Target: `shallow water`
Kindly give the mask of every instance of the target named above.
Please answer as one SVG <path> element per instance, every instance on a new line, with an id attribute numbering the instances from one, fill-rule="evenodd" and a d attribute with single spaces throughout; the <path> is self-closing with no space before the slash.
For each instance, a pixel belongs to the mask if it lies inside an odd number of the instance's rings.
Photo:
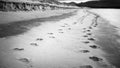
<path id="1" fill-rule="evenodd" d="M 117 32 L 119 32 L 115 29 L 119 29 L 118 28 L 110 24 L 106 21 L 102 20 L 99 19 L 98 24 L 99 24 L 98 27 L 99 29 L 95 31 L 95 37 L 98 38 L 98 41 L 95 43 L 101 46 L 102 48 L 106 53 L 106 55 L 104 55 L 109 62 L 118 68 L 120 68 L 120 43 L 116 40 L 120 39 L 120 37 Z"/>

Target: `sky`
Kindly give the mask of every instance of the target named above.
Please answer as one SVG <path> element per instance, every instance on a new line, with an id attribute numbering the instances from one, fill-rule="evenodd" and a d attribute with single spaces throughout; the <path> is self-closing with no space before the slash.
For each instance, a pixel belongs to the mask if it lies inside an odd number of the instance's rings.
<path id="1" fill-rule="evenodd" d="M 77 3 L 90 1 L 99 1 L 97 0 L 60 0 L 60 2 L 76 2 Z"/>

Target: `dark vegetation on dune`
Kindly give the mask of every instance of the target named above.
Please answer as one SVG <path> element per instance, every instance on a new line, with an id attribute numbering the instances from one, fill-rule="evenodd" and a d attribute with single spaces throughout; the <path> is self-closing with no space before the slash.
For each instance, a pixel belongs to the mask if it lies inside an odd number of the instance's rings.
<path id="1" fill-rule="evenodd" d="M 8 1 L 0 0 L 0 11 L 29 11 L 42 10 L 42 11 L 49 10 L 62 9 L 73 9 L 73 7 L 67 7 L 61 6 L 59 5 L 63 5 L 67 6 L 72 4 L 64 4 L 54 1 L 55 2 L 51 1 L 47 1 L 49 0 L 45 1 L 47 0 L 41 1 L 39 1 L 35 2 L 37 1 L 30 2 L 26 2 L 22 1 L 24 2 L 19 2 L 16 0 L 15 2 L 11 1 Z M 16 3 L 16 1 L 17 1 L 17 2 Z"/>
<path id="2" fill-rule="evenodd" d="M 112 0 L 106 1 L 108 0 L 104 0 L 100 1 L 90 1 L 82 3 L 76 4 L 76 5 L 80 7 L 84 7 L 97 8 L 118 8 L 119 10 L 120 6 L 120 1 L 116 0 L 118 1 L 114 0 L 110 1 Z"/>

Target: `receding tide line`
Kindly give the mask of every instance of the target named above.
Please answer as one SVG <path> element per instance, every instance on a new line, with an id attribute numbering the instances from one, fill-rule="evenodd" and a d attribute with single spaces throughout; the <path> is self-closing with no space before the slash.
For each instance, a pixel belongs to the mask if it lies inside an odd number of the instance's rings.
<path id="1" fill-rule="evenodd" d="M 42 22 L 53 21 L 59 21 L 59 20 L 67 18 L 76 14 L 74 14 L 76 11 L 73 12 L 67 13 L 57 16 L 53 16 L 44 18 L 39 18 L 28 20 L 23 21 L 13 22 L 5 24 L 0 24 L 0 38 L 2 38 L 10 36 L 14 36 L 25 33 L 26 32 L 32 28 L 35 27 L 40 26 Z"/>
<path id="2" fill-rule="evenodd" d="M 118 28 L 112 25 L 108 22 L 100 18 L 97 20 L 98 25 L 97 28 L 99 29 L 94 32 L 95 36 L 98 40 L 99 41 L 95 42 L 97 44 L 101 46 L 102 48 L 106 53 L 106 55 L 104 55 L 108 61 L 110 63 L 116 67 L 116 68 L 120 68 L 120 48 L 119 50 L 120 46 L 120 43 L 116 40 L 120 39 L 120 35 L 118 35 L 118 31 L 116 29 Z"/>

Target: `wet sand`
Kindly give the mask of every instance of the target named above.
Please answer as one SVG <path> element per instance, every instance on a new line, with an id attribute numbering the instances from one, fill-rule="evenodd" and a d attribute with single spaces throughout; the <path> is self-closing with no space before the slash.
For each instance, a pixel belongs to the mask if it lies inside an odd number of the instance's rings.
<path id="1" fill-rule="evenodd" d="M 93 36 L 99 40 L 95 42 L 97 44 L 101 46 L 104 52 L 105 50 L 106 53 L 104 55 L 110 63 L 114 65 L 115 66 L 117 67 L 115 68 L 120 68 L 120 42 L 116 41 L 119 40 L 120 40 L 120 35 L 118 33 L 119 28 L 117 28 L 117 27 L 112 25 L 107 21 L 101 18 L 102 19 L 99 18 L 97 22 L 98 22 L 98 26 L 96 27 L 99 28 L 94 31 L 95 36 Z"/>

